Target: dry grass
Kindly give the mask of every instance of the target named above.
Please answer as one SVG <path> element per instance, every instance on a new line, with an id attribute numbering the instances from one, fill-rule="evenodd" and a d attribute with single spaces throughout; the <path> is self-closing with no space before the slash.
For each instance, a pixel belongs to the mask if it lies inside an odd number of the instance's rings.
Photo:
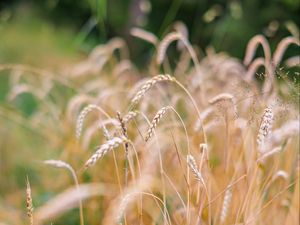
<path id="1" fill-rule="evenodd" d="M 67 76 L 22 65 L 0 65 L 0 70 L 11 71 L 11 85 L 6 104 L 0 107 L 1 122 L 10 121 L 17 129 L 26 128 L 26 136 L 32 143 L 40 136 L 42 144 L 32 145 L 26 153 L 13 154 L 11 161 L 19 154 L 26 159 L 24 166 L 33 169 L 36 178 L 33 183 L 37 204 L 33 212 L 31 190 L 27 180 L 26 201 L 30 224 L 40 224 L 67 224 L 69 217 L 76 217 L 83 224 L 189 224 L 260 224 L 289 225 L 298 223 L 299 200 L 299 84 L 286 76 L 277 77 L 285 70 L 279 70 L 285 51 L 290 44 L 300 45 L 295 37 L 283 38 L 273 56 L 266 38 L 260 35 L 253 38 L 249 43 L 243 63 L 224 54 L 211 51 L 200 60 L 190 43 L 184 26 L 177 24 L 174 32 L 168 34 L 161 42 L 153 35 L 138 29 L 132 30 L 132 34 L 155 45 L 157 50 L 149 67 L 142 72 L 137 71 L 129 59 L 127 46 L 122 39 L 115 39 L 94 49 L 87 59 L 70 70 Z M 0 222 L 7 224 L 24 224 L 25 211 L 19 202 L 8 197 L 0 201 Z M 11 107 L 25 92 L 31 94 L 39 106 L 32 114 L 25 118 L 19 112 L 17 107 Z M 167 66 L 166 50 L 175 39 L 188 49 L 180 49 L 181 59 L 174 68 Z M 44 161 L 48 165 L 67 169 L 71 172 L 73 180 L 60 170 L 56 173 L 35 162 L 50 156 L 61 159 Z M 254 75 L 261 65 L 265 66 L 267 79 L 262 82 Z M 262 45 L 265 54 L 263 58 L 254 58 L 258 44 Z M 43 194 L 51 191 L 58 194 L 47 199 L 39 199 Z M 137 74 L 145 72 L 153 76 L 139 81 Z M 14 134 L 13 146 L 23 149 Z M 80 215 L 70 210 L 79 207 Z M 33 154 L 34 149 L 40 150 L 44 153 Z M 159 74 L 160 63 L 165 73 Z M 16 216 L 10 214 L 12 207 Z M 14 171 L 11 166 L 6 169 Z"/>

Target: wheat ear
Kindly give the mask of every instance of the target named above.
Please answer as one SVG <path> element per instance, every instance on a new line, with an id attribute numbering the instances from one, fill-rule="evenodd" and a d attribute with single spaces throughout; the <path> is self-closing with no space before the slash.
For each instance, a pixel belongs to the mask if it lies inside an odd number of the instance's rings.
<path id="1" fill-rule="evenodd" d="M 26 201 L 27 215 L 29 219 L 30 223 L 30 225 L 31 225 L 35 224 L 33 222 L 33 207 L 31 191 L 30 185 L 28 177 L 26 179 Z"/>
<path id="2" fill-rule="evenodd" d="M 234 100 L 234 96 L 232 94 L 226 93 L 222 93 L 218 95 L 208 101 L 210 105 L 211 104 L 215 104 L 221 101 L 225 101 L 228 100 L 232 101 L 233 98 Z"/>
<path id="3" fill-rule="evenodd" d="M 83 127 L 83 124 L 86 117 L 88 113 L 94 110 L 95 110 L 99 111 L 103 113 L 107 116 L 107 114 L 98 106 L 93 104 L 89 104 L 91 105 L 86 106 L 80 113 L 77 120 L 76 125 L 76 138 L 78 139 L 80 138 Z"/>
<path id="4" fill-rule="evenodd" d="M 171 76 L 167 74 L 165 75 L 160 74 L 147 81 L 139 90 L 135 95 L 133 99 L 132 98 L 131 103 L 133 106 L 137 104 L 143 97 L 148 90 L 154 85 L 158 82 L 163 81 L 169 81 L 173 82 L 175 80 Z"/>
<path id="5" fill-rule="evenodd" d="M 205 187 L 205 183 L 200 171 L 199 170 L 197 166 L 196 162 L 193 156 L 191 155 L 187 155 L 187 163 L 194 175 L 197 180 L 200 181 Z"/>
<path id="6" fill-rule="evenodd" d="M 147 131 L 147 136 L 146 134 L 145 141 L 147 142 L 152 136 L 154 132 L 154 131 L 158 124 L 161 119 L 167 111 L 169 108 L 170 110 L 170 106 L 166 106 L 166 107 L 161 108 L 156 114 L 151 123 Z"/>
<path id="7" fill-rule="evenodd" d="M 138 111 L 129 111 L 122 119 L 124 124 L 125 123 L 126 124 L 136 117 L 138 113 Z"/>
<path id="8" fill-rule="evenodd" d="M 228 213 L 228 209 L 229 209 L 232 197 L 232 190 L 231 185 L 228 185 L 225 194 L 222 207 L 220 219 L 221 224 L 223 224 L 225 221 L 227 217 Z"/>
<path id="9" fill-rule="evenodd" d="M 198 118 L 194 126 L 194 132 L 198 132 L 200 130 L 202 123 L 204 123 L 205 120 L 214 113 L 214 108 L 212 107 L 210 107 L 208 108 L 203 111 L 202 111 L 200 115 L 201 118 L 202 119 Z"/>
<path id="10" fill-rule="evenodd" d="M 125 184 L 127 187 L 128 175 L 128 158 L 129 146 L 128 142 L 125 142 Z M 129 138 L 128 137 L 127 129 L 122 117 L 121 116 L 120 112 L 117 112 L 117 119 L 119 120 L 121 128 L 122 134 L 125 138 Z"/>
<path id="11" fill-rule="evenodd" d="M 273 175 L 272 180 L 273 181 L 274 181 L 279 178 L 283 178 L 284 180 L 288 180 L 289 176 L 287 172 L 283 170 L 279 170 Z"/>
<path id="12" fill-rule="evenodd" d="M 113 150 L 113 149 L 118 147 L 120 144 L 125 143 L 130 141 L 125 137 L 115 137 L 113 138 L 105 143 L 106 144 L 101 145 L 95 153 L 89 158 L 85 164 L 85 167 L 86 169 L 92 166 L 102 157 L 109 151 Z"/>
<path id="13" fill-rule="evenodd" d="M 270 134 L 271 133 L 274 116 L 273 111 L 270 107 L 266 107 L 266 108 L 262 117 L 261 121 L 260 126 L 257 137 L 257 143 L 258 149 L 260 153 L 264 153 L 264 145 L 266 140 Z"/>
<path id="14" fill-rule="evenodd" d="M 232 94 L 228 93 L 222 93 L 209 100 L 209 103 L 214 105 L 215 104 L 216 104 L 223 101 L 223 102 L 228 101 L 232 106 L 234 115 L 237 117 L 238 115 L 238 110 L 236 104 L 236 99 Z"/>

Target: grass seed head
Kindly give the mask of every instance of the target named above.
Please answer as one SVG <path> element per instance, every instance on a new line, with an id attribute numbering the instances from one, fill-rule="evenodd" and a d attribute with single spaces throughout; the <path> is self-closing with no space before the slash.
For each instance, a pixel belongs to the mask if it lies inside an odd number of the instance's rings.
<path id="1" fill-rule="evenodd" d="M 262 153 L 265 151 L 264 147 L 265 143 L 271 132 L 272 128 L 273 121 L 274 117 L 272 108 L 268 107 L 266 107 L 264 113 L 262 117 L 260 126 L 257 137 L 257 144 L 259 152 Z"/>
<path id="2" fill-rule="evenodd" d="M 108 152 L 116 148 L 121 144 L 129 141 L 128 140 L 128 139 L 124 137 L 115 137 L 113 138 L 105 143 L 106 144 L 101 145 L 95 153 L 89 158 L 85 164 L 85 167 L 86 169 L 92 166 L 102 157 Z"/>
<path id="3" fill-rule="evenodd" d="M 174 81 L 174 78 L 167 74 L 166 75 L 160 74 L 147 81 L 140 89 L 136 94 L 132 100 L 131 103 L 133 105 L 139 104 L 138 103 L 143 97 L 150 88 L 158 82 L 163 81 Z"/>
<path id="4" fill-rule="evenodd" d="M 30 221 L 30 225 L 33 225 L 33 205 L 32 200 L 31 189 L 28 177 L 26 179 L 26 201 L 27 215 Z"/>
<path id="5" fill-rule="evenodd" d="M 149 129 L 148 127 L 147 134 L 145 139 L 146 143 L 153 135 L 154 131 L 158 124 L 161 119 L 165 114 L 170 107 L 168 106 L 161 108 L 156 114 L 151 123 Z"/>

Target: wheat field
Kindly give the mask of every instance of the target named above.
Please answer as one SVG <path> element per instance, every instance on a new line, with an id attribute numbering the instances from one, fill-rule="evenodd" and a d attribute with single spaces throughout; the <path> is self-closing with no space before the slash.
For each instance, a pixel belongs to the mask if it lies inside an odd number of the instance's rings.
<path id="1" fill-rule="evenodd" d="M 97 46 L 82 62 L 62 70 L 50 70 L 22 64 L 0 64 L 0 70 L 6 72 L 9 82 L 9 89 L 4 102 L 0 107 L 0 144 L 8 147 L 2 152 L 0 168 L 7 183 L 3 183 L 0 205 L 0 225 L 21 224 L 39 225 L 46 224 L 63 224 L 66 219 L 70 224 L 91 225 L 97 224 L 184 225 L 259 224 L 288 225 L 299 224 L 299 65 L 299 55 L 283 60 L 284 53 L 290 45 L 299 45 L 299 39 L 292 36 L 282 39 L 272 53 L 267 38 L 261 35 L 254 36 L 248 43 L 243 62 L 222 52 L 217 52 L 212 48 L 207 48 L 205 53 L 201 53 L 198 46 L 192 46 L 182 27 L 166 35 L 161 41 L 153 34 L 138 28 L 130 30 L 133 37 L 148 42 L 155 50 L 147 67 L 141 72 L 129 58 L 130 50 L 122 38 L 113 38 L 107 44 Z M 23 116 L 16 105 L 25 95 L 35 101 L 35 111 L 28 116 Z M 17 190 L 9 191 L 10 178 L 21 173 L 25 180 Z M 175 50 L 178 58 L 169 57 L 168 48 Z M 263 49 L 264 57 L 258 57 L 256 51 Z M 20 170 L 13 168 L 25 160 Z"/>

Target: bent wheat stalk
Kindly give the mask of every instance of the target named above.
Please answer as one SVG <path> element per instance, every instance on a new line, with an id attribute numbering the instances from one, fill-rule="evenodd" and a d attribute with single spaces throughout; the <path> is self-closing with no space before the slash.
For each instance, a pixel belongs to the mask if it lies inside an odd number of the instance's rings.
<path id="1" fill-rule="evenodd" d="M 176 83 L 188 96 L 188 97 L 191 101 L 193 106 L 197 113 L 198 118 L 200 122 L 200 125 L 202 130 L 204 142 L 207 143 L 207 140 L 206 135 L 204 130 L 200 112 L 194 99 L 190 93 L 175 77 L 171 77 L 171 76 L 167 74 L 165 75 L 158 75 L 147 81 L 140 89 L 135 95 L 133 99 L 131 100 L 131 104 L 129 108 L 130 109 L 136 105 L 143 97 L 150 88 L 155 84 L 160 81 L 170 81 Z"/>
<path id="2" fill-rule="evenodd" d="M 161 74 L 160 74 L 147 81 L 140 89 L 135 95 L 131 101 L 131 105 L 132 107 L 139 103 L 140 101 L 144 96 L 149 89 L 154 86 L 157 82 L 164 81 L 169 81 L 173 82 L 174 80 L 175 79 L 168 74 L 165 75 Z"/>
<path id="3" fill-rule="evenodd" d="M 83 127 L 83 124 L 86 117 L 88 113 L 94 110 L 96 110 L 102 113 L 109 118 L 111 117 L 100 107 L 96 105 L 92 104 L 91 104 L 87 106 L 80 112 L 80 113 L 77 120 L 76 125 L 76 138 L 78 139 L 80 138 Z"/>
<path id="4" fill-rule="evenodd" d="M 190 43 L 188 41 L 181 33 L 176 32 L 172 32 L 165 36 L 165 37 L 161 42 L 158 47 L 157 54 L 157 59 L 156 57 L 157 63 L 158 65 L 162 64 L 166 54 L 166 51 L 168 47 L 173 41 L 180 40 L 186 47 L 191 56 L 191 57 L 196 68 L 197 73 L 199 74 L 200 68 L 200 64 L 196 54 Z"/>
<path id="5" fill-rule="evenodd" d="M 298 46 L 300 45 L 299 39 L 298 39 L 294 37 L 287 37 L 283 39 L 279 42 L 279 43 L 273 55 L 273 63 L 275 67 L 278 66 L 278 65 L 282 59 L 284 53 L 288 47 L 289 45 L 294 44 Z"/>
<path id="6" fill-rule="evenodd" d="M 262 35 L 256 35 L 250 40 L 247 46 L 246 53 L 246 55 L 244 59 L 244 65 L 248 66 L 251 62 L 257 49 L 259 44 L 262 45 L 266 62 L 269 63 L 271 62 L 271 52 L 269 44 L 266 38 Z"/>
<path id="7" fill-rule="evenodd" d="M 276 147 L 270 150 L 265 153 L 259 158 L 257 160 L 258 163 L 264 163 L 265 160 L 270 157 L 277 153 L 279 153 L 282 149 L 282 147 L 280 146 L 278 147 Z"/>
<path id="8" fill-rule="evenodd" d="M 46 160 L 42 162 L 46 163 L 45 164 L 53 166 L 59 168 L 64 168 L 70 171 L 76 187 L 77 193 L 78 191 L 78 196 L 80 196 L 79 185 L 78 179 L 74 170 L 72 167 L 72 166 L 65 162 L 60 160 Z M 82 200 L 80 197 L 79 200 L 80 225 L 84 225 L 83 209 Z"/>
<path id="9" fill-rule="evenodd" d="M 153 34 L 149 32 L 139 28 L 138 28 L 135 27 L 130 30 L 130 34 L 135 37 L 139 38 L 148 42 L 154 45 L 155 47 L 158 41 L 157 37 Z"/>

